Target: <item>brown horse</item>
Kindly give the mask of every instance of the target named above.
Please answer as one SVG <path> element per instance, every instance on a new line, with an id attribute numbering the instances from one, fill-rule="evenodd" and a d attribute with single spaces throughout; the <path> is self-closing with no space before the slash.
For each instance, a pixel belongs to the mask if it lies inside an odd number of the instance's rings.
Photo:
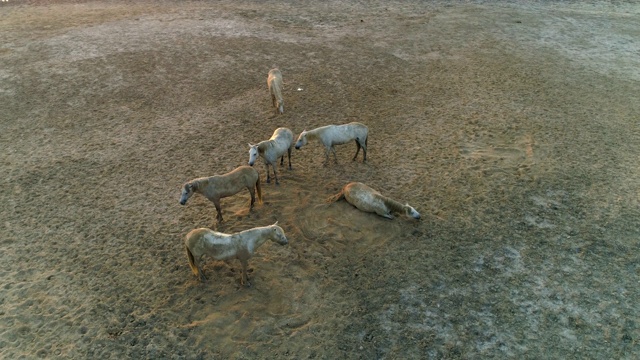
<path id="1" fill-rule="evenodd" d="M 255 193 L 257 190 L 258 199 L 261 204 L 262 198 L 259 173 L 253 168 L 249 166 L 241 166 L 226 174 L 194 179 L 184 184 L 180 200 L 180 205 L 185 205 L 188 199 L 195 193 L 200 193 L 208 199 L 213 202 L 217 211 L 217 219 L 220 223 L 223 219 L 220 204 L 220 199 L 231 196 L 239 192 L 246 187 L 249 191 L 251 196 L 250 209 L 252 209 L 255 201 Z"/>
<path id="2" fill-rule="evenodd" d="M 185 247 L 187 254 L 190 268 L 195 276 L 201 281 L 207 280 L 199 263 L 200 258 L 205 254 L 217 260 L 227 260 L 235 258 L 240 260 L 242 267 L 242 275 L 241 284 L 251 286 L 248 280 L 247 273 L 248 259 L 254 255 L 255 250 L 268 240 L 271 240 L 281 245 L 288 245 L 288 240 L 285 235 L 283 229 L 275 224 L 268 226 L 255 228 L 232 234 L 226 234 L 218 232 L 205 228 L 194 229 L 188 233 L 185 239 Z"/>

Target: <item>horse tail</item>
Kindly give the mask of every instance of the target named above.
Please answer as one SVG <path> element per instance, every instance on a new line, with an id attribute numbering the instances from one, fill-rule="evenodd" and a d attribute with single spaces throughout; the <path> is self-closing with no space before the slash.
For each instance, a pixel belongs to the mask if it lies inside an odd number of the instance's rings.
<path id="1" fill-rule="evenodd" d="M 256 190 L 259 203 L 260 204 L 262 204 L 263 203 L 261 189 L 260 180 L 260 176 L 258 172 L 258 176 L 255 184 L 256 186 Z"/>
<path id="2" fill-rule="evenodd" d="M 187 255 L 189 263 L 189 265 L 193 273 L 196 277 L 199 277 L 200 276 L 198 268 L 195 263 L 195 261 L 194 257 L 192 253 L 186 244 L 185 243 L 185 248 Z"/>
<path id="3" fill-rule="evenodd" d="M 327 201 L 328 203 L 332 203 L 340 200 L 344 198 L 344 192 L 342 189 L 339 193 L 328 198 Z"/>

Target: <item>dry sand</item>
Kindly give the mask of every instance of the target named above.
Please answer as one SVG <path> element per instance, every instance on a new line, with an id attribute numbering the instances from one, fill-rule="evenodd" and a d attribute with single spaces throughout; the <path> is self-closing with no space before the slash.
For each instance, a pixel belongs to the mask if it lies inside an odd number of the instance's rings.
<path id="1" fill-rule="evenodd" d="M 0 242 L 0 358 L 35 358 L 250 358 L 393 359 L 416 358 L 637 358 L 640 354 L 640 170 L 640 6 L 622 3 L 551 2 L 233 1 L 83 2 L 12 0 L 0 3 Z M 323 164 L 323 149 L 316 143 L 293 152 L 293 170 L 280 169 L 281 185 L 263 183 L 265 203 L 248 213 L 249 192 L 221 200 L 225 221 L 216 227 L 214 206 L 202 197 L 193 197 L 185 207 L 178 205 L 181 185 L 192 178 L 224 173 L 248 161 L 248 144 L 266 139 L 281 125 L 295 131 L 351 121 L 364 122 L 370 129 L 368 162 L 352 162 L 355 144 L 338 146 L 338 163 Z M 265 244 L 250 262 L 253 288 L 240 287 L 240 263 L 204 260 L 209 280 L 200 284 L 189 270 L 183 247 L 185 233 L 200 226 L 231 233 L 277 221 L 288 234 L 290 245 Z M 418 209 L 424 215 L 421 221 L 400 217 L 392 221 L 356 210 L 344 201 L 328 205 L 325 200 L 349 181 L 360 181 Z M 274 116 L 266 84 L 266 74 L 273 65 L 281 68 L 285 82 L 285 114 Z"/>

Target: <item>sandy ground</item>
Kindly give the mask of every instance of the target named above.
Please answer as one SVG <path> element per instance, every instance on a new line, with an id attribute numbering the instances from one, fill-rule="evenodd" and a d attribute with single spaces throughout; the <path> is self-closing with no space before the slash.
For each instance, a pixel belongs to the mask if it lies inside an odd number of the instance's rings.
<path id="1" fill-rule="evenodd" d="M 605 2 L 507 2 L 255 1 L 63 2 L 11 0 L 0 4 L 0 285 L 0 358 L 214 358 L 429 359 L 452 358 L 637 358 L 640 354 L 640 125 L 640 6 Z M 224 173 L 248 161 L 248 144 L 268 139 L 276 127 L 289 127 L 296 135 L 305 128 L 360 121 L 370 128 L 368 162 L 351 162 L 356 145 L 337 146 L 338 162 L 325 164 L 322 146 L 313 143 L 293 153 L 293 170 L 280 169 L 280 185 L 262 183 L 265 203 L 248 212 L 248 191 L 221 201 L 225 222 L 216 226 L 214 205 L 197 195 L 184 206 L 178 205 L 181 185 L 192 178 Z M 208 281 L 200 284 L 189 270 L 182 243 L 187 231 L 202 226 L 232 233 L 278 220 L 291 241 L 287 247 L 268 242 L 250 262 L 252 288 L 240 286 L 240 263 L 204 260 Z M 402 217 L 391 220 L 360 212 L 345 202 L 325 203 L 348 181 L 360 181 L 418 209 L 424 215 L 420 221 Z M 285 114 L 275 116 L 267 93 L 266 74 L 273 65 L 281 68 L 285 81 Z"/>

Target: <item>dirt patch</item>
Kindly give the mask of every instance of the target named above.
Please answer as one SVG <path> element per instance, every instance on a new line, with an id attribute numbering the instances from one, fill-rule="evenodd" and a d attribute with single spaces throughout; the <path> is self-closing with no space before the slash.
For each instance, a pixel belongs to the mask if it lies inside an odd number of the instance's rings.
<path id="1" fill-rule="evenodd" d="M 6 2 L 0 3 L 0 145 L 1 217 L 0 298 L 0 354 L 4 358 L 34 357 L 99 358 L 373 358 L 565 357 L 634 358 L 640 354 L 639 302 L 640 248 L 639 91 L 640 10 L 632 5 L 601 3 L 537 3 L 307 2 L 135 2 Z M 248 162 L 248 145 L 268 138 L 276 127 L 289 127 L 296 135 L 305 129 L 354 121 L 370 127 L 368 162 L 351 161 L 356 145 L 337 146 L 338 162 L 324 163 L 324 150 L 316 142 L 292 153 L 293 170 L 279 169 L 280 185 L 262 183 L 265 203 L 248 212 L 249 192 L 221 200 L 225 221 L 216 226 L 214 205 L 195 195 L 184 208 L 178 204 L 181 185 L 192 178 L 224 173 Z M 184 235 L 195 227 L 208 227 L 231 233 L 277 221 L 291 241 L 287 247 L 267 243 L 250 262 L 251 289 L 239 285 L 240 264 L 204 261 L 209 280 L 201 285 L 191 274 L 183 247 Z M 361 181 L 423 213 L 421 221 L 400 217 L 392 221 L 359 211 L 343 201 L 331 204 L 325 201 L 349 181 Z M 267 71 L 280 66 L 285 82 L 285 114 L 274 116 L 266 84 Z"/>

